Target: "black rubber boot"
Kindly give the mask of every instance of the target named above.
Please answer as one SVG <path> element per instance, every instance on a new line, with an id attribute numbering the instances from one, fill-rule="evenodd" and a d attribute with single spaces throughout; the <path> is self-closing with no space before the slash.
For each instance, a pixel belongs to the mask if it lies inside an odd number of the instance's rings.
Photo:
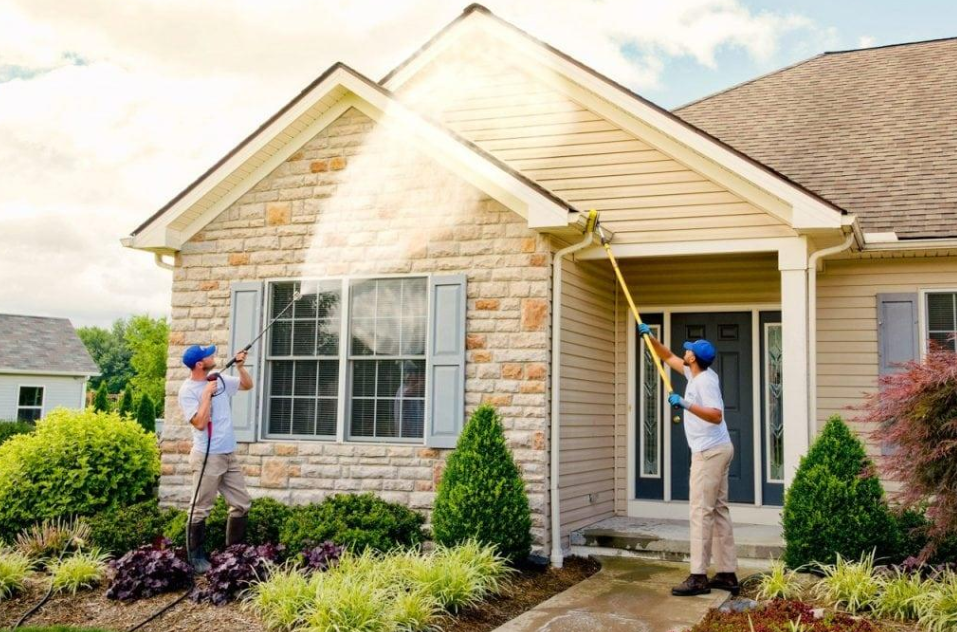
<path id="1" fill-rule="evenodd" d="M 209 571 L 211 565 L 207 557 L 203 547 L 204 546 L 206 525 L 204 521 L 199 523 L 189 525 L 189 540 L 190 550 L 188 550 L 188 557 L 189 561 L 193 567 L 195 573 L 202 575 Z"/>
<path id="2" fill-rule="evenodd" d="M 247 524 L 248 519 L 248 515 L 245 515 L 237 517 L 229 516 L 226 531 L 226 546 L 240 543 L 244 543 Z"/>
<path id="3" fill-rule="evenodd" d="M 703 594 L 710 594 L 711 590 L 708 584 L 708 579 L 706 575 L 691 574 L 685 581 L 672 589 L 672 595 L 679 596 L 691 596 Z"/>
<path id="4" fill-rule="evenodd" d="M 740 584 L 735 573 L 730 573 L 724 572 L 722 573 L 717 573 L 714 577 L 709 580 L 708 584 L 710 588 L 729 591 L 733 596 L 737 596 L 740 592 Z"/>

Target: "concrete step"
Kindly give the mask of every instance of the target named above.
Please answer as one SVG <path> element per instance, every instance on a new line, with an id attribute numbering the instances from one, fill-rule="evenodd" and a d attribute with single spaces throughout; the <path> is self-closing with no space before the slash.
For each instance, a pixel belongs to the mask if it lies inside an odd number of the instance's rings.
<path id="1" fill-rule="evenodd" d="M 690 525 L 688 521 L 662 520 L 622 517 L 612 517 L 571 533 L 572 554 L 581 555 L 622 555 L 681 562 L 687 561 L 690 553 Z M 766 568 L 772 558 L 780 558 L 783 552 L 784 544 L 779 526 L 737 524 L 733 526 L 739 560 L 750 565 Z"/>

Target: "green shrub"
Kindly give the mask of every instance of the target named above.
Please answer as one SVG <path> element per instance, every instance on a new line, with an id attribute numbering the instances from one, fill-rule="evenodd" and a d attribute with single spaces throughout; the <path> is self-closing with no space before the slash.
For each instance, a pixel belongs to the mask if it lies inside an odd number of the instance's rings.
<path id="1" fill-rule="evenodd" d="M 104 578 L 107 569 L 106 556 L 94 549 L 88 552 L 82 551 L 77 552 L 70 556 L 56 561 L 50 565 L 49 569 L 52 575 L 52 582 L 54 590 L 58 592 L 69 592 L 74 594 L 81 588 L 91 588 L 97 585 Z"/>
<path id="2" fill-rule="evenodd" d="M 360 494 L 340 494 L 332 496 L 319 503 L 293 507 L 281 531 L 280 541 L 286 548 L 288 554 L 295 554 L 310 546 L 314 546 L 329 540 L 358 552 L 368 549 L 387 551 L 397 547 L 415 546 L 421 543 L 424 518 L 419 514 L 401 505 L 387 502 L 370 493 Z"/>
<path id="3" fill-rule="evenodd" d="M 34 564 L 29 557 L 22 553 L 15 551 L 0 551 L 0 601 L 13 595 L 23 589 L 26 578 Z"/>
<path id="4" fill-rule="evenodd" d="M 32 433 L 35 429 L 35 425 L 33 423 L 17 421 L 0 421 L 0 446 L 10 438 L 16 435 Z"/>
<path id="5" fill-rule="evenodd" d="M 110 405 L 107 387 L 105 382 L 102 382 L 95 392 L 92 403 L 93 410 L 96 412 L 110 412 Z"/>
<path id="6" fill-rule="evenodd" d="M 124 389 L 119 402 L 118 412 L 123 416 L 128 417 L 133 415 L 133 404 L 132 389 L 128 387 Z"/>
<path id="7" fill-rule="evenodd" d="M 92 515 L 143 500 L 153 489 L 160 471 L 159 453 L 155 438 L 133 422 L 123 419 L 117 414 L 56 409 L 39 422 L 35 432 L 14 437 L 0 447 L 0 532 L 14 533 L 38 520 L 73 515 Z"/>
<path id="8" fill-rule="evenodd" d="M 139 400 L 136 412 L 136 421 L 148 432 L 155 432 L 156 409 L 150 397 L 143 395 Z"/>
<path id="9" fill-rule="evenodd" d="M 929 543 L 928 532 L 932 525 L 923 510 L 907 509 L 894 514 L 898 535 L 898 549 L 895 561 L 912 557 L 917 558 L 926 550 Z M 945 537 L 937 538 L 933 547 L 934 553 L 925 562 L 932 565 L 946 563 L 957 559 L 957 532 Z"/>
<path id="10" fill-rule="evenodd" d="M 126 507 L 119 507 L 85 519 L 91 527 L 90 540 L 92 544 L 107 553 L 118 556 L 145 544 L 149 544 L 158 537 L 163 536 L 166 525 L 175 514 L 175 510 L 161 510 L 156 499 L 152 498 Z"/>
<path id="11" fill-rule="evenodd" d="M 455 449 L 449 456 L 437 493 L 432 519 L 433 538 L 440 544 L 453 545 L 473 539 L 496 546 L 500 554 L 512 560 L 519 560 L 528 556 L 531 545 L 531 515 L 524 482 L 507 446 L 501 419 L 493 407 L 484 404 L 476 410 L 462 432 Z"/>
<path id="12" fill-rule="evenodd" d="M 257 498 L 252 500 L 248 516 L 246 535 L 246 543 L 255 545 L 280 543 L 281 538 L 280 533 L 284 524 L 293 509 L 271 498 Z M 219 495 L 206 522 L 206 551 L 222 550 L 225 546 L 226 527 L 228 519 L 228 507 L 223 497 Z M 188 518 L 188 511 L 167 514 L 163 534 L 178 546 L 185 546 L 185 531 Z M 285 552 L 291 555 L 298 554 L 299 550 Z"/>
<path id="13" fill-rule="evenodd" d="M 863 554 L 876 550 L 878 558 L 894 556 L 899 546 L 898 531 L 885 499 L 884 492 L 871 461 L 867 458 L 862 444 L 839 417 L 832 417 L 801 462 L 792 484 L 786 494 L 782 520 L 786 546 L 783 560 L 790 568 L 797 568 L 811 563 L 834 564 L 838 555 L 846 559 L 859 559 Z"/>

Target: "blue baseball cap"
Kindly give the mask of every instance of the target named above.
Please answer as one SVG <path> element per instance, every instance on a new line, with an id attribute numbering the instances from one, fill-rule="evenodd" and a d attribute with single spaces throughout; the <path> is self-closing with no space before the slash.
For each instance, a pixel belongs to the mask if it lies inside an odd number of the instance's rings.
<path id="1" fill-rule="evenodd" d="M 191 369 L 199 362 L 206 358 L 216 353 L 216 346 L 212 345 L 205 347 L 194 345 L 186 349 L 184 353 L 183 352 L 182 360 L 184 364 Z"/>
<path id="2" fill-rule="evenodd" d="M 717 353 L 712 343 L 704 339 L 692 341 L 688 341 L 684 343 L 683 348 L 694 353 L 695 357 L 705 363 L 710 364 L 714 361 Z"/>

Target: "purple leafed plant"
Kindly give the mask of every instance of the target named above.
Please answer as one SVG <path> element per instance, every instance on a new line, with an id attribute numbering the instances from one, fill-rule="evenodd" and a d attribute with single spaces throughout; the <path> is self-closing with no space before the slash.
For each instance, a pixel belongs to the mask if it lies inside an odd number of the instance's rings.
<path id="1" fill-rule="evenodd" d="M 344 547 L 327 540 L 321 544 L 312 548 L 307 548 L 302 551 L 303 563 L 307 570 L 323 572 L 335 566 L 344 551 Z"/>
<path id="2" fill-rule="evenodd" d="M 223 605 L 236 598 L 238 594 L 255 582 L 264 580 L 268 573 L 268 563 L 276 561 L 283 547 L 270 544 L 257 545 L 235 544 L 211 556 L 211 569 L 206 575 L 207 587 L 195 589 L 191 595 L 192 600 L 199 602 L 209 602 L 215 605 Z"/>
<path id="3" fill-rule="evenodd" d="M 115 574 L 106 594 L 108 598 L 126 601 L 150 597 L 163 593 L 187 587 L 190 582 L 192 570 L 189 564 L 176 553 L 167 540 L 155 545 L 145 545 L 131 551 L 110 564 Z"/>

